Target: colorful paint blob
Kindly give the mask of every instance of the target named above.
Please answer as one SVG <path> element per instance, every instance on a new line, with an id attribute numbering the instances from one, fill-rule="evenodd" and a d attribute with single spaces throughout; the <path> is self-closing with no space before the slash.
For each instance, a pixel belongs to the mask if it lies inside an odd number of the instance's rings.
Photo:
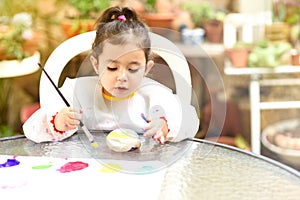
<path id="1" fill-rule="evenodd" d="M 20 162 L 18 160 L 14 159 L 7 159 L 7 161 L 5 163 L 1 164 L 0 163 L 0 168 L 9 167 L 15 166 L 20 164 Z"/>
<path id="2" fill-rule="evenodd" d="M 137 173 L 135 174 L 145 174 L 153 172 L 153 171 L 155 168 L 151 166 L 143 166 L 135 172 Z"/>
<path id="3" fill-rule="evenodd" d="M 81 170 L 87 167 L 88 167 L 88 163 L 85 163 L 80 161 L 76 161 L 74 162 L 69 162 L 64 165 L 59 169 L 57 170 L 61 172 L 61 173 L 65 173 L 74 171 Z"/>
<path id="4" fill-rule="evenodd" d="M 114 163 L 108 163 L 102 166 L 104 167 L 100 169 L 100 172 L 108 173 L 112 173 L 121 171 L 122 168 L 121 165 Z"/>
<path id="5" fill-rule="evenodd" d="M 32 169 L 36 170 L 41 169 L 47 169 L 51 167 L 52 167 L 53 164 L 51 163 L 43 165 L 38 165 L 32 166 Z"/>
<path id="6" fill-rule="evenodd" d="M 90 144 L 92 145 L 91 146 L 95 148 L 98 148 L 99 147 L 98 143 L 94 142 Z"/>

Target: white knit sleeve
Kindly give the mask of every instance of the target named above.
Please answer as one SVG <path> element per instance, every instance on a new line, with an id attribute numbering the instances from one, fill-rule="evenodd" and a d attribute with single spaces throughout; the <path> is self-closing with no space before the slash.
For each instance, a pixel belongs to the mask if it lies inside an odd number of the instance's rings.
<path id="1" fill-rule="evenodd" d="M 37 143 L 43 142 L 54 141 L 60 141 L 69 137 L 74 134 L 77 130 L 76 129 L 62 133 L 62 134 L 55 131 L 53 127 L 51 125 L 49 117 L 47 117 L 47 112 L 43 109 L 41 108 L 32 114 L 28 120 L 24 123 L 23 127 L 24 135 L 29 139 Z"/>

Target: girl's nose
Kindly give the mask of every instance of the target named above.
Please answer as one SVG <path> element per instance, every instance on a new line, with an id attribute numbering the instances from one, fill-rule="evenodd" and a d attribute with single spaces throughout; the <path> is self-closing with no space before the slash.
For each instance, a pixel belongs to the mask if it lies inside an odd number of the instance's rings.
<path id="1" fill-rule="evenodd" d="M 125 70 L 121 70 L 118 75 L 117 78 L 118 81 L 127 81 L 127 75 Z"/>

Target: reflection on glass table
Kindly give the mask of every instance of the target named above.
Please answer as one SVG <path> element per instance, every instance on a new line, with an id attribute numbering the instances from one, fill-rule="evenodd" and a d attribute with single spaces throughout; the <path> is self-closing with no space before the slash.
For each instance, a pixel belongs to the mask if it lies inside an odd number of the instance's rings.
<path id="1" fill-rule="evenodd" d="M 298 199 L 300 195 L 300 173 L 294 169 L 265 157 L 232 147 L 203 140 L 191 139 L 176 143 L 168 143 L 164 145 L 160 145 L 153 142 L 144 140 L 142 149 L 124 153 L 113 152 L 105 146 L 105 133 L 99 134 L 94 134 L 99 145 L 99 149 L 91 149 L 90 144 L 82 133 L 77 134 L 62 142 L 43 143 L 37 144 L 23 137 L 5 138 L 0 142 L 0 165 L 10 159 L 21 162 L 16 166 L 0 168 L 0 187 L 2 198 L 11 195 L 36 199 L 40 198 L 40 193 L 45 195 L 51 199 L 59 197 L 96 198 L 105 197 L 111 199 L 189 199 L 262 199 Z M 84 169 L 62 174 L 61 168 L 67 163 L 77 163 L 86 164 Z M 7 182 L 3 181 L 9 177 L 13 179 Z"/>

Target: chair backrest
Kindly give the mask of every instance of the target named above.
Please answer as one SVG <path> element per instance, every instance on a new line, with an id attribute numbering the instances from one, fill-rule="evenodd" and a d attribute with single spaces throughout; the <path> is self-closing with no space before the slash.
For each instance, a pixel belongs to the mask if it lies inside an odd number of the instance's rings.
<path id="1" fill-rule="evenodd" d="M 154 33 L 150 33 L 151 43 L 152 52 L 160 56 L 167 63 L 170 68 L 173 75 L 176 89 L 176 93 L 185 103 L 191 104 L 192 92 L 191 76 L 189 66 L 184 56 L 180 50 L 170 41 L 164 37 Z M 60 76 L 64 68 L 71 59 L 79 54 L 87 51 L 91 49 L 92 44 L 95 37 L 95 31 L 91 31 L 77 35 L 62 42 L 51 54 L 47 60 L 44 67 L 47 72 L 52 79 L 54 83 L 58 86 Z M 50 97 L 58 95 L 56 91 L 44 73 L 42 73 L 40 81 L 39 91 L 40 97 L 40 103 L 42 107 L 50 104 L 46 103 L 51 100 L 48 98 Z"/>

